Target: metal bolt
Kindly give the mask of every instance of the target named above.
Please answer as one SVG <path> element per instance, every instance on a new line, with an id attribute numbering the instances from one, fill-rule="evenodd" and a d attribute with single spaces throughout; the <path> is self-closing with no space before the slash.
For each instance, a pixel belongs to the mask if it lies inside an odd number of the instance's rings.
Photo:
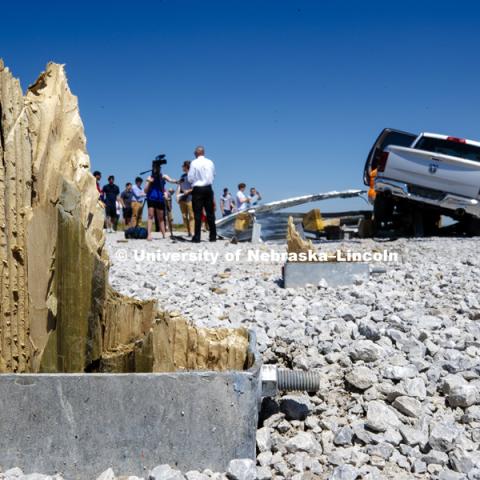
<path id="1" fill-rule="evenodd" d="M 280 391 L 298 391 L 315 392 L 319 390 L 320 386 L 320 378 L 318 374 L 312 372 L 308 372 L 278 368 L 274 365 L 262 365 L 260 375 L 262 390 L 262 397 L 273 397 Z"/>
<path id="2" fill-rule="evenodd" d="M 320 387 L 320 376 L 311 372 L 306 372 L 298 370 L 278 369 L 278 389 L 281 391 L 296 391 L 317 392 Z"/>

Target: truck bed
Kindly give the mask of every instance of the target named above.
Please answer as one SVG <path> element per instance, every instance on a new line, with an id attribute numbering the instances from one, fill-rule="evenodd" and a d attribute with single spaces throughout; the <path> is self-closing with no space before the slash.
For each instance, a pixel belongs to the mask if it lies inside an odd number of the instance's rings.
<path id="1" fill-rule="evenodd" d="M 386 178 L 405 183 L 414 188 L 421 187 L 427 191 L 443 193 L 449 193 L 465 197 L 476 199 L 479 193 L 480 185 L 480 162 L 447 155 L 434 153 L 418 149 L 396 146 L 388 146 L 385 150 L 388 154 L 388 160 L 384 171 L 378 174 L 378 178 Z M 417 193 L 421 193 L 421 189 L 417 188 Z"/>

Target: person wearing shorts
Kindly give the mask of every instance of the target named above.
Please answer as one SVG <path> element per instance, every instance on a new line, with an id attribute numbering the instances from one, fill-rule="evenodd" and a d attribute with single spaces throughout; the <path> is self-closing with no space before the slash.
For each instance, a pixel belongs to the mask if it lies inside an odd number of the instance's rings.
<path id="1" fill-rule="evenodd" d="M 148 213 L 147 228 L 148 235 L 147 240 L 152 241 L 152 227 L 155 221 L 157 221 L 163 238 L 165 238 L 165 211 L 166 207 L 165 200 L 165 187 L 166 181 L 173 183 L 177 183 L 177 181 L 172 179 L 167 175 L 162 175 L 160 167 L 159 166 L 158 171 L 152 171 L 152 176 L 148 177 L 146 184 L 145 191 L 147 198 Z"/>
<path id="2" fill-rule="evenodd" d="M 103 191 L 105 207 L 107 232 L 112 233 L 116 227 L 118 218 L 117 216 L 116 203 L 119 197 L 120 193 L 119 187 L 114 183 L 115 179 L 113 175 L 108 176 L 108 183 L 103 187 Z"/>

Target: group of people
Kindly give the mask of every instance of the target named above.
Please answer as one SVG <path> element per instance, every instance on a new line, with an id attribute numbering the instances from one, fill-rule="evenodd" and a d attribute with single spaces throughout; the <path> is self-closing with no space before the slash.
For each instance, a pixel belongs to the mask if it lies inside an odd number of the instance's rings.
<path id="1" fill-rule="evenodd" d="M 246 183 L 240 183 L 235 198 L 230 194 L 228 188 L 224 188 L 223 193 L 220 199 L 220 209 L 223 217 L 227 216 L 237 211 L 245 211 L 252 207 L 256 206 L 262 198 L 261 193 L 254 187 L 251 186 L 249 196 L 245 195 L 246 187 Z"/>
<path id="2" fill-rule="evenodd" d="M 99 197 L 105 206 L 106 228 L 108 233 L 112 232 L 116 229 L 121 213 L 123 213 L 124 222 L 126 227 L 131 226 L 138 226 L 142 217 L 143 206 L 146 196 L 144 189 L 142 186 L 143 180 L 140 176 L 135 179 L 135 185 L 129 182 L 125 184 L 125 190 L 120 193 L 119 187 L 115 183 L 115 178 L 112 174 L 108 178 L 108 183 L 101 188 L 100 183 L 103 174 L 96 170 L 93 174 L 96 179 L 97 190 L 99 194 Z"/>
<path id="3" fill-rule="evenodd" d="M 100 199 L 105 206 L 107 232 L 115 231 L 122 211 L 125 227 L 137 227 L 142 219 L 143 209 L 146 202 L 148 211 L 147 224 L 147 239 L 151 241 L 154 225 L 164 238 L 167 228 L 173 235 L 173 222 L 172 203 L 175 196 L 181 211 L 184 225 L 192 242 L 200 242 L 202 223 L 206 224 L 209 234 L 209 241 L 216 241 L 215 208 L 214 192 L 212 186 L 215 175 L 215 167 L 213 162 L 205 156 L 205 147 L 199 146 L 194 151 L 195 159 L 191 161 L 185 161 L 182 165 L 182 173 L 179 179 L 174 179 L 161 172 L 160 164 L 155 164 L 151 175 L 146 180 L 144 187 L 142 177 L 135 178 L 135 186 L 128 182 L 121 193 L 113 175 L 108 176 L 108 183 L 101 188 L 101 172 L 95 170 L 94 174 Z M 260 194 L 252 187 L 249 198 L 244 193 L 240 201 L 241 186 L 245 190 L 245 184 L 240 184 L 235 202 L 225 187 L 220 203 L 221 213 L 225 216 L 232 213 L 236 210 L 245 210 L 251 205 L 255 205 L 261 198 Z M 176 184 L 176 188 L 166 188 L 166 182 Z"/>

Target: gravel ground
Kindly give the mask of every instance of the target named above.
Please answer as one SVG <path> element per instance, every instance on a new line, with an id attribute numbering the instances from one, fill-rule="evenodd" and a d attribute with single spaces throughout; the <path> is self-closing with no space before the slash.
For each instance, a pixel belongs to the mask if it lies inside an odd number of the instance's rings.
<path id="1" fill-rule="evenodd" d="M 317 370 L 322 375 L 322 389 L 316 396 L 290 395 L 266 402 L 263 426 L 258 432 L 257 474 L 259 478 L 331 478 L 340 479 L 371 478 L 480 478 L 480 242 L 476 239 L 403 239 L 391 242 L 357 241 L 319 245 L 320 251 L 340 249 L 356 252 L 386 251 L 398 254 L 398 261 L 386 263 L 387 272 L 350 287 L 330 288 L 327 284 L 292 290 L 281 287 L 281 263 L 250 261 L 256 250 L 264 253 L 285 251 L 285 245 L 230 244 L 225 242 L 193 244 L 160 240 L 118 243 L 113 235 L 107 240 L 112 259 L 111 282 L 119 291 L 141 298 L 156 298 L 166 309 L 179 311 L 199 324 L 207 326 L 242 325 L 256 330 L 259 348 L 265 362 L 296 368 Z M 174 261 L 167 253 L 218 253 L 218 261 Z M 158 261 L 140 261 L 143 249 L 158 253 Z M 240 262 L 227 260 L 240 250 Z"/>
<path id="2" fill-rule="evenodd" d="M 172 479 L 205 480 L 209 478 L 257 479 L 401 479 L 405 478 L 480 479 L 480 241 L 475 239 L 442 238 L 377 242 L 370 240 L 320 244 L 320 250 L 347 249 L 356 252 L 386 251 L 398 253 L 398 262 L 385 263 L 387 272 L 373 277 L 367 282 L 357 281 L 354 286 L 333 288 L 325 284 L 290 290 L 281 287 L 281 263 L 248 261 L 248 251 L 285 252 L 285 245 L 275 244 L 249 245 L 223 242 L 195 244 L 166 240 L 117 242 L 122 237 L 113 233 L 106 238 L 112 261 L 110 279 L 117 291 L 143 299 L 155 297 L 163 308 L 182 312 L 187 317 L 204 326 L 245 326 L 256 330 L 258 345 L 265 362 L 320 372 L 323 386 L 317 395 L 287 395 L 264 402 L 263 419 L 257 434 L 257 464 L 244 460 L 233 461 L 228 473 L 194 472 L 182 474 L 162 465 L 150 473 L 151 480 Z M 197 259 L 178 260 L 167 256 L 173 254 L 219 254 L 216 263 Z M 157 253 L 158 262 L 142 258 L 145 252 Z M 241 250 L 239 263 L 225 258 Z M 104 480 L 115 479 L 113 472 L 104 472 Z"/>

